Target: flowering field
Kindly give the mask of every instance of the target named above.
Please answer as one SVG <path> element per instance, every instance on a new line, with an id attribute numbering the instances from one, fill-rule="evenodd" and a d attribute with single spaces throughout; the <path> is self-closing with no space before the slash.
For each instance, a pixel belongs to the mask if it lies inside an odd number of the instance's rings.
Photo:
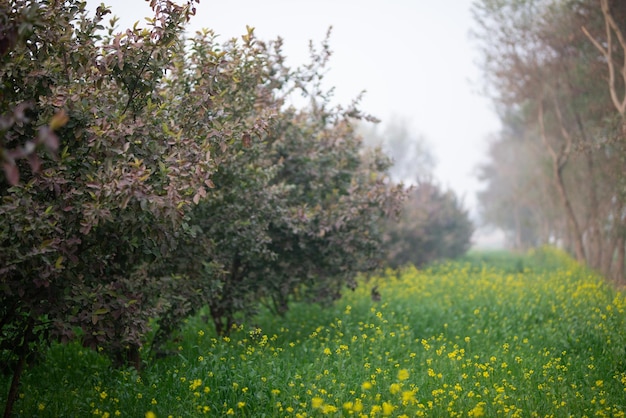
<path id="1" fill-rule="evenodd" d="M 557 251 L 545 250 L 522 257 L 483 261 L 475 257 L 421 271 L 410 268 L 369 279 L 331 308 L 296 304 L 284 319 L 261 314 L 253 324 L 238 328 L 225 338 L 217 338 L 200 316 L 189 321 L 173 348 L 175 355 L 154 361 L 139 374 L 133 370 L 114 370 L 102 355 L 76 346 L 53 346 L 43 361 L 25 375 L 16 410 L 20 416 L 164 417 L 215 416 L 285 417 L 354 416 L 513 417 L 626 416 L 626 297 Z M 370 290 L 377 285 L 381 301 L 373 301 Z M 9 379 L 4 377 L 0 386 L 5 396 Z"/>

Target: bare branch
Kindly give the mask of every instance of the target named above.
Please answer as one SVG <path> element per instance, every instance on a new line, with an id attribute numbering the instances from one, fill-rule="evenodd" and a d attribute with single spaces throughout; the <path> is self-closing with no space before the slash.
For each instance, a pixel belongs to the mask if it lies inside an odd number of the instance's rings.
<path id="1" fill-rule="evenodd" d="M 616 64 L 613 57 L 613 50 L 612 33 L 614 32 L 620 46 L 624 52 L 624 61 L 621 67 L 620 73 L 626 86 L 626 40 L 621 30 L 615 21 L 610 11 L 608 0 L 600 0 L 601 9 L 604 17 L 606 33 L 606 48 L 604 48 L 600 42 L 591 35 L 587 29 L 583 26 L 582 31 L 606 59 L 609 73 L 609 91 L 614 105 L 622 117 L 626 117 L 626 92 L 625 90 L 621 101 L 618 96 L 616 83 L 615 68 Z"/>

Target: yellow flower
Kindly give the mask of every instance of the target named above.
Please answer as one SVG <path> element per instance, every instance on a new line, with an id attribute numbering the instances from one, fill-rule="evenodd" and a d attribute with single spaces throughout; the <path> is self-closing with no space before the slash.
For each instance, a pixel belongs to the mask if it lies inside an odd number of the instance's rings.
<path id="1" fill-rule="evenodd" d="M 38 404 L 38 409 L 39 411 L 43 411 L 45 408 L 45 404 L 41 403 Z"/>
<path id="2" fill-rule="evenodd" d="M 198 387 L 202 385 L 202 380 L 200 379 L 196 379 L 192 380 L 189 386 L 189 390 L 191 391 L 195 391 Z"/>
<path id="3" fill-rule="evenodd" d="M 324 402 L 322 398 L 318 397 L 314 397 L 313 399 L 312 397 L 311 403 L 313 408 L 317 409 L 322 407 Z"/>
<path id="4" fill-rule="evenodd" d="M 384 416 L 391 416 L 395 408 L 392 404 L 387 402 L 383 402 L 382 407 L 382 411 Z"/>
<path id="5" fill-rule="evenodd" d="M 322 409 L 322 413 L 325 414 L 331 414 L 337 412 L 337 407 L 333 405 L 323 405 Z"/>
<path id="6" fill-rule="evenodd" d="M 246 404 L 245 402 L 241 401 L 239 402 L 238 402 L 237 406 L 239 409 L 243 408 Z"/>
<path id="7" fill-rule="evenodd" d="M 404 369 L 400 369 L 398 372 L 397 378 L 401 381 L 406 380 L 409 378 L 409 374 L 408 370 Z"/>
<path id="8" fill-rule="evenodd" d="M 410 391 L 406 391 L 402 392 L 402 401 L 403 405 L 412 404 L 416 402 L 415 397 L 415 392 L 411 390 Z"/>
<path id="9" fill-rule="evenodd" d="M 373 387 L 372 386 L 371 382 L 367 381 L 362 384 L 362 389 L 365 390 L 369 390 Z"/>
<path id="10" fill-rule="evenodd" d="M 329 348 L 325 348 L 323 351 L 324 354 L 327 355 L 331 355 L 332 353 L 330 349 Z"/>
<path id="11" fill-rule="evenodd" d="M 145 414 L 145 418 L 156 418 L 156 414 L 155 413 L 151 411 L 147 411 Z"/>
<path id="12" fill-rule="evenodd" d="M 100 398 L 103 400 L 107 398 L 108 394 L 107 395 L 106 391 L 104 391 L 100 393 Z"/>
<path id="13" fill-rule="evenodd" d="M 485 402 L 480 402 L 467 414 L 471 417 L 475 417 L 477 418 L 482 417 L 485 415 L 484 406 Z"/>
<path id="14" fill-rule="evenodd" d="M 401 391 L 401 385 L 397 383 L 394 383 L 390 385 L 390 393 L 395 395 Z"/>
<path id="15" fill-rule="evenodd" d="M 361 412 L 363 409 L 363 405 L 361 399 L 356 399 L 354 403 L 354 404 L 353 408 L 354 412 Z"/>

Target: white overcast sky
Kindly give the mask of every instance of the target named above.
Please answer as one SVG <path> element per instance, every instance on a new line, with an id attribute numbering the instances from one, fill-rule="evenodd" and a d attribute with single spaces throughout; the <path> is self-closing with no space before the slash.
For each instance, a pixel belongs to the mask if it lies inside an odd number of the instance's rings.
<path id="1" fill-rule="evenodd" d="M 329 26 L 333 27 L 330 43 L 333 54 L 327 79 L 327 87 L 336 87 L 335 96 L 338 102 L 347 104 L 362 91 L 366 92 L 361 108 L 384 121 L 396 115 L 408 120 L 416 136 L 424 135 L 437 161 L 435 176 L 440 183 L 451 188 L 464 199 L 465 205 L 476 215 L 476 191 L 482 187 L 476 177 L 476 166 L 485 159 L 489 134 L 498 131 L 499 123 L 489 100 L 479 94 L 482 88 L 476 45 L 468 35 L 473 23 L 470 11 L 472 0 L 236 0 L 201 0 L 189 29 L 211 28 L 225 40 L 245 34 L 246 25 L 255 27 L 256 36 L 266 41 L 281 36 L 285 43 L 284 51 L 290 65 L 296 66 L 307 60 L 309 39 L 320 44 Z M 151 14 L 148 3 L 140 0 L 104 0 L 121 20 L 119 26 L 127 27 Z M 93 9 L 100 1 L 88 0 Z"/>

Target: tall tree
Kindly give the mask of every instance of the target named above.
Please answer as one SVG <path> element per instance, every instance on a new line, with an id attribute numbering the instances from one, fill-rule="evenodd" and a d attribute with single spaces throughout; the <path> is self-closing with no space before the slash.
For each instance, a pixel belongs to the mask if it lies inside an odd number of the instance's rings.
<path id="1" fill-rule="evenodd" d="M 579 260 L 601 269 L 608 275 L 615 248 L 622 254 L 623 243 L 614 243 L 613 236 L 620 235 L 615 216 L 623 200 L 616 192 L 623 177 L 620 170 L 610 173 L 606 167 L 613 167 L 622 156 L 619 146 L 609 139 L 613 128 L 607 121 L 611 119 L 611 96 L 601 75 L 606 67 L 606 56 L 588 38 L 598 36 L 599 31 L 606 33 L 602 7 L 590 0 L 529 0 L 520 2 L 515 1 L 495 2 L 484 1 L 476 4 L 474 12 L 481 29 L 478 35 L 483 47 L 484 68 L 496 100 L 505 107 L 515 108 L 522 121 L 522 138 L 541 146 L 544 155 L 536 155 L 538 161 L 548 159 L 551 168 L 544 180 L 558 200 L 568 226 L 559 237 Z M 540 211 L 542 204 L 532 204 Z"/>

